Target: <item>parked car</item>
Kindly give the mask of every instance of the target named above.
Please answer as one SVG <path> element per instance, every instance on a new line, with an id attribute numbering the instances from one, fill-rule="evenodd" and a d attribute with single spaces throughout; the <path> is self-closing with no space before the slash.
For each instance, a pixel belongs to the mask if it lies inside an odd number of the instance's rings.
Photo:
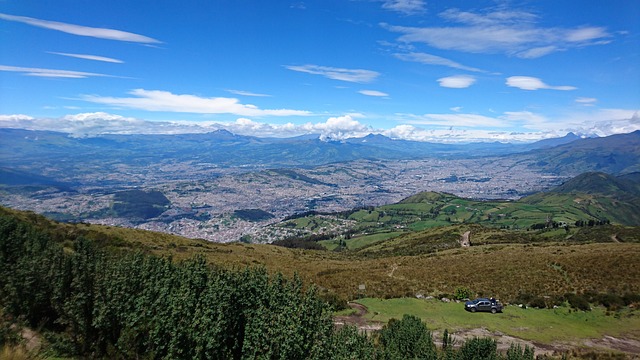
<path id="1" fill-rule="evenodd" d="M 495 313 L 502 312 L 503 306 L 498 300 L 491 298 L 492 299 L 483 298 L 479 298 L 474 300 L 465 302 L 465 310 L 472 312 L 482 311 L 487 312 Z"/>

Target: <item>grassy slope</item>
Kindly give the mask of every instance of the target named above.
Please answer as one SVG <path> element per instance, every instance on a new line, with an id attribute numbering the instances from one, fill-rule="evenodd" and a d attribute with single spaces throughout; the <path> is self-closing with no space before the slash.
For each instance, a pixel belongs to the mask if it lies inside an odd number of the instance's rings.
<path id="1" fill-rule="evenodd" d="M 524 309 L 514 306 L 507 306 L 502 314 L 478 313 L 474 314 L 464 311 L 462 303 L 445 303 L 435 300 L 423 300 L 412 298 L 391 299 L 387 300 L 365 298 L 357 301 L 368 307 L 369 313 L 365 316 L 369 319 L 385 322 L 392 318 L 400 319 L 405 314 L 410 314 L 422 318 L 431 330 L 442 330 L 447 329 L 451 332 L 468 329 L 481 328 L 519 338 L 543 343 L 564 342 L 579 339 L 601 338 L 606 335 L 617 337 L 621 336 L 640 339 L 640 317 L 637 313 L 623 312 L 617 318 L 611 315 L 607 316 L 604 308 L 595 308 L 591 312 L 573 311 L 565 307 L 554 309 Z"/>
<path id="2" fill-rule="evenodd" d="M 530 229 L 535 224 L 538 228 L 555 223 L 562 227 L 566 224 L 571 228 L 578 221 L 592 221 L 607 220 L 614 224 L 630 226 L 640 225 L 640 185 L 632 180 L 636 177 L 619 178 L 603 173 L 584 173 L 570 180 L 550 192 L 540 193 L 515 201 L 482 201 L 460 198 L 450 194 L 430 192 L 423 192 L 409 197 L 397 203 L 354 211 L 349 215 L 347 223 L 341 215 L 313 215 L 279 224 L 274 226 L 294 228 L 300 231 L 299 234 L 311 234 L 326 233 L 336 235 L 336 240 L 341 239 L 339 233 L 349 230 L 354 234 L 346 242 L 347 248 L 351 250 L 370 246 L 392 237 L 388 234 L 397 234 L 400 241 L 428 236 L 424 231 L 437 227 L 460 224 L 480 224 L 486 227 L 502 229 Z M 559 241 L 564 236 L 576 234 L 577 230 L 573 229 L 564 233 L 557 231 L 545 232 L 541 238 L 551 238 L 556 237 Z M 323 243 L 329 250 L 337 247 L 338 241 L 327 241 Z M 342 221 L 340 230 L 334 225 Z M 521 237 L 513 233 L 508 236 Z M 408 241 L 415 246 L 415 240 Z"/>
<path id="3" fill-rule="evenodd" d="M 32 213 L 16 212 L 0 208 L 0 213 L 11 214 L 37 224 L 59 240 L 68 242 L 79 235 L 94 239 L 106 247 L 139 250 L 172 257 L 178 260 L 201 254 L 211 263 L 232 268 L 261 265 L 272 271 L 278 271 L 290 276 L 297 272 L 304 280 L 335 292 L 346 298 L 356 298 L 359 284 L 366 284 L 366 295 L 377 297 L 413 296 L 417 293 L 430 294 L 451 293 L 459 286 L 466 286 L 478 293 L 512 300 L 520 291 L 537 295 L 550 295 L 591 290 L 602 292 L 612 291 L 622 294 L 626 292 L 640 293 L 640 243 L 583 243 L 578 242 L 519 244 L 492 244 L 464 249 L 458 248 L 411 256 L 371 256 L 367 254 L 341 253 L 290 249 L 268 245 L 221 244 L 140 230 L 81 224 L 59 224 Z M 598 233 L 594 228 L 591 237 L 611 241 L 607 232 Z M 624 241 L 630 236 L 619 232 Z"/>

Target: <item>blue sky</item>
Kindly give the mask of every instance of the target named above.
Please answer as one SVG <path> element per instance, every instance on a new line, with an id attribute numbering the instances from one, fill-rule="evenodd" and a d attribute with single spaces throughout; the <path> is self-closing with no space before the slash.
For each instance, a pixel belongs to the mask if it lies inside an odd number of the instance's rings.
<path id="1" fill-rule="evenodd" d="M 395 138 L 429 141 L 528 141 L 575 132 L 602 136 L 640 130 L 640 2 L 634 0 L 492 1 L 353 0 L 279 1 L 217 0 L 212 1 L 76 0 L 70 1 L 0 0 L 0 126 L 65 131 L 78 136 L 106 133 L 164 133 L 203 132 L 223 128 L 239 134 L 283 137 L 311 133 L 337 138 L 379 133 Z"/>

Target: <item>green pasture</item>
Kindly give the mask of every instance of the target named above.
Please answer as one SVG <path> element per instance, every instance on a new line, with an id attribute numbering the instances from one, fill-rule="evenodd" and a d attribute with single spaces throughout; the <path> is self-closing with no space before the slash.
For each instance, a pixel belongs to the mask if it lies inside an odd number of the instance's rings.
<path id="1" fill-rule="evenodd" d="M 506 306 L 504 311 L 498 314 L 484 313 L 472 313 L 465 311 L 463 303 L 445 303 L 435 299 L 427 300 L 412 298 L 382 299 L 373 298 L 364 298 L 356 301 L 369 309 L 366 318 L 385 323 L 392 318 L 401 319 L 404 314 L 414 315 L 425 321 L 429 329 L 442 331 L 446 329 L 450 332 L 467 329 L 484 328 L 492 332 L 497 332 L 527 340 L 545 343 L 574 341 L 581 339 L 593 339 L 608 336 L 640 339 L 640 313 L 636 310 L 625 310 L 609 313 L 603 308 L 599 307 L 587 312 L 573 310 L 568 307 L 562 307 L 555 309 L 539 309 L 529 308 L 523 309 L 517 306 Z"/>

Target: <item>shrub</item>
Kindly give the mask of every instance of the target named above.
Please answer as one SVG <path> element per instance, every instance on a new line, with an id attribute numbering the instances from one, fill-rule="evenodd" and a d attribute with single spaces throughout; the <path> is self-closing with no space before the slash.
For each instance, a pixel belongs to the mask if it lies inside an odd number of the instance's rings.
<path id="1" fill-rule="evenodd" d="M 591 309 L 588 301 L 582 296 L 577 294 L 571 293 L 566 293 L 565 297 L 569 303 L 570 306 L 575 309 L 585 311 L 590 311 Z"/>
<path id="2" fill-rule="evenodd" d="M 431 334 L 424 323 L 416 316 L 405 314 L 401 320 L 392 319 L 388 323 L 379 333 L 380 338 L 380 342 L 385 359 L 437 359 L 436 349 L 432 339 Z"/>
<path id="3" fill-rule="evenodd" d="M 609 310 L 616 310 L 624 306 L 625 306 L 625 302 L 622 297 L 611 293 L 605 294 L 600 294 L 596 297 L 596 301 L 600 304 L 604 306 Z"/>
<path id="4" fill-rule="evenodd" d="M 534 349 L 526 345 L 523 350 L 520 344 L 511 344 L 511 345 L 506 354 L 506 360 L 535 360 L 534 354 L 535 356 Z"/>
<path id="5" fill-rule="evenodd" d="M 497 352 L 497 344 L 496 340 L 489 338 L 474 338 L 465 342 L 458 351 L 458 359 L 472 359 L 495 360 L 499 358 Z"/>
<path id="6" fill-rule="evenodd" d="M 534 298 L 529 302 L 529 306 L 531 307 L 538 308 L 542 309 L 547 307 L 547 305 L 545 299 L 542 297 L 539 296 Z"/>
<path id="7" fill-rule="evenodd" d="M 640 294 L 627 293 L 622 296 L 622 300 L 624 301 L 625 306 L 627 306 L 635 303 L 639 303 L 640 301 Z"/>
<path id="8" fill-rule="evenodd" d="M 455 290 L 454 295 L 454 299 L 459 300 L 469 299 L 473 295 L 470 289 L 466 287 L 457 287 Z"/>

